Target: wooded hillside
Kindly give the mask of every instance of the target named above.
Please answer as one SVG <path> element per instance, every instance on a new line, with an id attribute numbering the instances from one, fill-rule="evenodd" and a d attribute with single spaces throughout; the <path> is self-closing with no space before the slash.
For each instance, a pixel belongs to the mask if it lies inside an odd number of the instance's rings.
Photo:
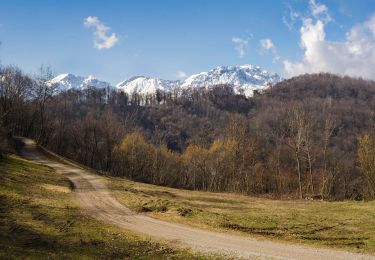
<path id="1" fill-rule="evenodd" d="M 106 173 L 149 183 L 192 189 L 212 191 L 229 191 L 250 194 L 265 194 L 277 197 L 339 199 L 356 199 L 369 198 L 373 196 L 371 171 L 375 161 L 374 156 L 364 156 L 363 150 L 373 152 L 372 141 L 362 142 L 359 148 L 357 139 L 365 135 L 373 141 L 375 94 L 375 82 L 326 74 L 304 75 L 287 80 L 273 86 L 263 93 L 257 93 L 251 98 L 233 94 L 231 86 L 213 86 L 210 90 L 196 89 L 144 96 L 128 95 L 107 89 L 70 90 L 63 93 L 46 83 L 52 76 L 48 69 L 42 69 L 39 76 L 31 78 L 15 67 L 0 68 L 0 111 L 2 142 L 1 151 L 9 150 L 5 136 L 20 135 L 35 138 L 39 143 L 60 154 Z"/>

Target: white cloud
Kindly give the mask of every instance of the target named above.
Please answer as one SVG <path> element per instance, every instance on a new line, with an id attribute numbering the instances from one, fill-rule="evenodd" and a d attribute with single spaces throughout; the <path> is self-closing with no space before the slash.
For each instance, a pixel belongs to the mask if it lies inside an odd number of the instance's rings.
<path id="1" fill-rule="evenodd" d="M 177 77 L 182 78 L 186 78 L 188 76 L 186 72 L 180 71 L 179 70 L 176 74 Z"/>
<path id="2" fill-rule="evenodd" d="M 266 39 L 262 39 L 261 38 L 260 43 L 262 50 L 267 51 L 271 51 L 269 50 L 274 51 L 275 49 L 275 47 L 271 39 L 267 38 Z"/>
<path id="3" fill-rule="evenodd" d="M 280 55 L 278 53 L 274 44 L 271 39 L 267 38 L 266 39 L 262 39 L 260 40 L 261 54 L 264 53 L 268 52 L 272 53 L 273 57 L 273 61 L 271 62 L 275 63 L 281 59 Z"/>
<path id="4" fill-rule="evenodd" d="M 326 22 L 332 21 L 332 19 L 328 11 L 328 9 L 326 5 L 322 4 L 316 2 L 316 0 L 310 0 L 309 3 L 311 14 L 316 18 L 321 19 Z"/>
<path id="5" fill-rule="evenodd" d="M 119 40 L 115 33 L 108 35 L 110 28 L 106 26 L 100 21 L 98 17 L 92 16 L 90 16 L 84 19 L 84 25 L 89 28 L 92 27 L 96 28 L 95 29 L 94 34 L 94 48 L 99 49 L 97 50 L 105 49 L 109 49 L 113 47 L 118 41 Z"/>
<path id="6" fill-rule="evenodd" d="M 283 23 L 288 27 L 288 29 L 292 31 L 296 22 L 301 16 L 301 14 L 293 9 L 290 4 L 286 3 L 287 11 L 284 15 L 282 19 Z"/>
<path id="7" fill-rule="evenodd" d="M 330 72 L 338 74 L 375 79 L 375 75 L 372 71 L 375 66 L 375 14 L 368 20 L 351 28 L 346 34 L 345 40 L 339 41 L 331 41 L 326 39 L 325 26 L 329 21 L 332 21 L 328 13 L 328 9 L 326 6 L 319 4 L 314 1 L 310 1 L 311 16 L 302 19 L 302 25 L 300 29 L 300 45 L 304 52 L 301 61 L 296 61 L 284 60 L 284 69 L 288 77 L 306 73 Z"/>
<path id="8" fill-rule="evenodd" d="M 232 42 L 235 46 L 235 50 L 237 51 L 239 58 L 243 58 L 246 54 L 246 50 L 248 43 L 248 41 L 249 40 L 238 37 L 233 37 L 232 40 Z"/>

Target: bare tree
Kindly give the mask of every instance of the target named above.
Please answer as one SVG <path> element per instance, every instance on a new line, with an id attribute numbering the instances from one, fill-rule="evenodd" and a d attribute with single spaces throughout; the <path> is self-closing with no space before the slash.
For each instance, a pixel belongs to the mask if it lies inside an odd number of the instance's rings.
<path id="1" fill-rule="evenodd" d="M 15 67 L 9 66 L 2 69 L 0 67 L 0 125 L 9 127 L 11 123 L 11 115 L 21 104 L 27 96 L 31 85 L 32 85 L 32 80 L 27 76 L 23 74 L 21 70 Z"/>
<path id="2" fill-rule="evenodd" d="M 321 187 L 320 191 L 321 199 L 324 200 L 325 194 L 325 192 L 327 188 L 327 183 L 329 182 L 328 173 L 328 147 L 330 143 L 330 140 L 332 136 L 335 129 L 335 121 L 332 114 L 332 102 L 330 97 L 324 108 L 324 119 L 323 140 L 323 169 L 322 174 Z"/>
<path id="3" fill-rule="evenodd" d="M 301 154 L 304 148 L 306 135 L 305 133 L 306 129 L 306 124 L 305 111 L 301 105 L 297 104 L 290 108 L 288 112 L 287 123 L 288 127 L 287 131 L 288 133 L 287 144 L 292 150 L 294 154 L 296 165 L 296 169 L 298 176 L 299 198 L 301 199 L 303 198 L 302 183 Z"/>
<path id="4" fill-rule="evenodd" d="M 53 74 L 51 68 L 47 67 L 41 66 L 38 73 L 35 78 L 33 89 L 33 96 L 35 103 L 37 107 L 36 111 L 39 122 L 39 132 L 37 135 L 37 141 L 39 142 L 46 138 L 46 129 L 45 125 L 46 121 L 46 104 L 48 99 L 52 97 L 57 87 L 49 82 L 53 78 Z"/>

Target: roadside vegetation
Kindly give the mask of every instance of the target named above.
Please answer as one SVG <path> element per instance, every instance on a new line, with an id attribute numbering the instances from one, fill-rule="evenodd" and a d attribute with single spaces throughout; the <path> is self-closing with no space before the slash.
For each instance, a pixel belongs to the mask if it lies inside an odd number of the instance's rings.
<path id="1" fill-rule="evenodd" d="M 135 182 L 119 178 L 108 177 L 106 182 L 113 194 L 121 203 L 140 213 L 160 219 L 212 230 L 234 233 L 246 236 L 254 236 L 261 239 L 268 239 L 337 248 L 366 253 L 375 254 L 375 202 L 351 201 L 334 202 L 301 200 L 273 200 L 265 198 L 258 198 L 230 193 L 218 193 L 194 191 L 170 188 Z"/>
<path id="2" fill-rule="evenodd" d="M 193 254 L 186 250 L 174 248 L 162 242 L 156 242 L 141 236 L 135 235 L 122 229 L 100 222 L 90 217 L 81 211 L 75 201 L 69 182 L 63 177 L 55 173 L 52 169 L 20 158 L 12 154 L 0 160 L 0 259 L 44 259 L 48 258 L 61 259 L 185 259 L 207 259 L 211 257 Z"/>

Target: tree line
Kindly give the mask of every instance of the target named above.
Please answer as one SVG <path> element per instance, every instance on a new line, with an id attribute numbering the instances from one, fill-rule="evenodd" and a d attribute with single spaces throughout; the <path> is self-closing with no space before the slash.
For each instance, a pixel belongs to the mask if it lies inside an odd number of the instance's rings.
<path id="1" fill-rule="evenodd" d="M 157 92 L 151 95 L 129 95 L 109 89 L 88 88 L 81 90 L 74 89 L 63 91 L 47 82 L 53 77 L 50 68 L 41 68 L 37 75 L 31 77 L 14 66 L 0 67 L 0 154 L 11 150 L 11 135 L 20 135 L 34 138 L 37 142 L 62 155 L 91 167 L 103 173 L 149 183 L 174 187 L 218 192 L 225 191 L 279 197 L 333 199 L 355 199 L 372 198 L 374 194 L 375 165 L 374 130 L 375 82 L 327 74 L 302 75 L 279 83 L 249 98 L 233 93 L 232 86 L 218 85 L 211 88 L 176 90 L 171 93 Z"/>

